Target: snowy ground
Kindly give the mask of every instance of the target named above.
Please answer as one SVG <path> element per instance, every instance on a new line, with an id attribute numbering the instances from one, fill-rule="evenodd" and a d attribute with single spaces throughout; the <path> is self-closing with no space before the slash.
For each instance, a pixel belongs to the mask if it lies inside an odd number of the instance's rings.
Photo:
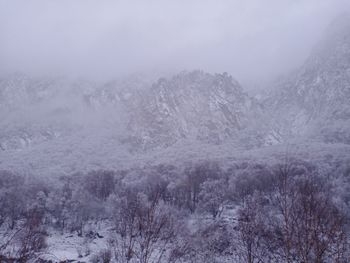
<path id="1" fill-rule="evenodd" d="M 47 239 L 47 243 L 48 247 L 41 257 L 42 258 L 47 260 L 51 260 L 55 262 L 68 261 L 75 262 L 73 261 L 82 262 L 90 262 L 91 258 L 98 253 L 103 250 L 108 248 L 108 242 L 109 236 L 111 232 L 111 227 L 107 222 L 102 222 L 98 224 L 93 225 L 97 228 L 90 234 L 88 230 L 82 237 L 78 236 L 76 232 L 72 233 L 61 233 L 55 230 L 50 230 Z"/>

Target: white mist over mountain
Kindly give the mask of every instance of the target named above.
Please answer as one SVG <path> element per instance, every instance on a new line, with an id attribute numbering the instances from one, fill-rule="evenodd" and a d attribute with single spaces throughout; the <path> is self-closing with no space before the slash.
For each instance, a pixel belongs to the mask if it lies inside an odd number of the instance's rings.
<path id="1" fill-rule="evenodd" d="M 32 170 L 44 174 L 76 171 L 99 167 L 107 168 L 143 160 L 171 160 L 171 156 L 183 157 L 188 152 L 192 157 L 219 151 L 218 157 L 230 156 L 234 152 L 280 147 L 293 143 L 307 147 L 314 143 L 338 151 L 339 147 L 347 148 L 350 142 L 349 125 L 350 15 L 338 16 L 349 8 L 345 1 L 266 1 L 225 1 L 218 3 L 211 1 L 181 1 L 174 3 L 166 1 L 136 2 L 107 1 L 99 4 L 95 1 L 12 1 L 8 4 L 0 0 L 0 30 L 2 39 L 0 53 L 0 168 Z M 259 96 L 250 95 L 257 84 Z M 278 81 L 263 83 L 282 74 Z M 305 152 L 315 152 L 312 147 Z"/>
<path id="2" fill-rule="evenodd" d="M 38 0 L 26 1 L 16 0 L 10 1 L 0 0 L 0 68 L 3 72 L 20 71 L 31 74 L 66 75 L 80 76 L 96 79 L 111 79 L 133 73 L 158 74 L 173 73 L 186 69 L 190 70 L 198 68 L 210 72 L 228 72 L 233 75 L 246 86 L 257 86 L 261 83 L 293 69 L 303 61 L 332 19 L 341 12 L 350 10 L 348 0 L 310 0 L 306 1 L 278 0 L 261 1 L 257 0 L 191 1 L 102 1 L 50 1 Z"/>

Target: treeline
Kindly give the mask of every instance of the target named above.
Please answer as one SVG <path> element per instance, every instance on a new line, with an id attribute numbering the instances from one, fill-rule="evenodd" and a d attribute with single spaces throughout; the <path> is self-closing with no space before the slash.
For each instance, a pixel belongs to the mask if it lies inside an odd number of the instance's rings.
<path id="1" fill-rule="evenodd" d="M 222 262 L 226 260 L 251 263 L 260 262 L 308 262 L 312 263 L 331 262 L 344 263 L 349 261 L 350 170 L 344 167 L 321 173 L 315 165 L 295 160 L 288 160 L 282 164 L 273 166 L 247 163 L 236 164 L 225 168 L 214 162 L 205 162 L 187 165 L 181 169 L 171 165 L 162 165 L 140 169 L 120 171 L 92 171 L 86 174 L 76 174 L 61 177 L 55 184 L 33 177 L 29 179 L 6 171 L 0 171 L 0 227 L 2 237 L 0 243 L 0 261 L 10 260 L 24 262 L 40 258 L 45 250 L 47 233 L 52 229 L 65 233 L 69 232 L 93 238 L 99 235 L 98 231 L 91 229 L 91 222 L 108 222 L 111 226 L 108 239 L 108 247 L 102 251 L 77 251 L 82 256 L 90 256 L 91 262 Z"/>

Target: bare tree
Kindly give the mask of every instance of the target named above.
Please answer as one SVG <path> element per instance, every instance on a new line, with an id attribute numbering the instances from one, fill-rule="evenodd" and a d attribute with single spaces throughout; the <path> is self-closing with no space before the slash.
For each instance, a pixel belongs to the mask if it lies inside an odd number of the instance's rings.
<path id="1" fill-rule="evenodd" d="M 114 177 L 114 172 L 110 171 L 101 170 L 97 171 L 93 171 L 87 174 L 85 178 L 84 177 L 85 182 L 85 186 L 88 191 L 95 196 L 100 199 L 104 201 L 108 198 L 109 195 L 113 192 L 115 184 Z"/>
<path id="2" fill-rule="evenodd" d="M 97 198 L 93 196 L 83 189 L 79 188 L 74 191 L 72 196 L 68 220 L 71 231 L 77 231 L 78 236 L 82 236 L 84 231 L 84 227 L 86 223 L 90 220 L 96 220 L 101 219 L 104 213 L 104 207 L 99 203 Z"/>
<path id="3" fill-rule="evenodd" d="M 225 181 L 226 180 L 208 180 L 202 184 L 201 189 L 199 196 L 199 205 L 200 209 L 211 214 L 213 218 L 220 217 L 220 216 L 224 209 L 224 203 L 226 199 L 227 191 L 227 185 Z"/>
<path id="4" fill-rule="evenodd" d="M 43 250 L 42 249 L 46 247 L 45 236 L 46 238 L 46 233 L 44 227 L 42 223 L 43 218 L 43 214 L 40 210 L 33 208 L 26 212 L 25 221 L 18 225 L 16 230 L 8 232 L 7 238 L 1 243 L 0 248 L 0 262 L 15 262 L 24 263 L 37 258 L 37 253 Z M 12 248 L 9 251 L 8 248 Z"/>
<path id="5" fill-rule="evenodd" d="M 46 234 L 45 230 L 42 224 L 43 217 L 43 213 L 39 210 L 34 208 L 28 211 L 26 215 L 26 220 L 23 227 L 21 233 L 20 231 L 18 235 L 19 249 L 17 253 L 17 258 L 19 262 L 26 262 L 31 258 L 35 257 L 35 254 L 47 246 L 46 245 L 45 238 Z"/>
<path id="6" fill-rule="evenodd" d="M 271 233 L 269 232 L 268 221 L 264 218 L 268 215 L 264 210 L 263 204 L 264 202 L 264 197 L 256 193 L 246 197 L 241 207 L 238 212 L 238 238 L 236 244 L 236 248 L 239 252 L 238 255 L 244 262 L 253 263 L 272 262 L 272 258 L 270 254 L 271 248 Z"/>
<path id="7" fill-rule="evenodd" d="M 187 206 L 192 213 L 196 210 L 199 200 L 199 195 L 201 188 L 201 184 L 209 178 L 214 179 L 221 175 L 221 170 L 216 163 L 205 162 L 194 167 L 190 167 L 185 170 L 185 180 L 184 185 L 186 189 L 186 198 Z"/>
<path id="8" fill-rule="evenodd" d="M 25 208 L 24 187 L 23 189 L 24 183 L 24 178 L 20 176 L 7 171 L 0 171 L 0 225 L 7 221 L 11 230 L 15 228 L 17 222 L 23 215 Z"/>
<path id="9" fill-rule="evenodd" d="M 293 235 L 296 227 L 295 222 L 295 214 L 292 213 L 292 210 L 295 204 L 296 196 L 293 177 L 293 163 L 286 160 L 285 163 L 279 166 L 276 175 L 275 190 L 272 194 L 272 201 L 274 206 L 277 210 L 281 217 L 273 219 L 273 224 L 275 224 L 277 231 L 280 235 L 277 239 L 282 250 L 282 256 L 287 263 L 291 263 L 294 257 L 293 254 Z"/>
<path id="10" fill-rule="evenodd" d="M 116 228 L 118 236 L 112 242 L 115 249 L 115 256 L 119 262 L 139 262 L 143 263 L 156 262 L 162 262 L 163 257 L 168 253 L 168 246 L 175 237 L 175 222 L 168 207 L 160 200 L 160 193 L 154 194 L 152 199 L 149 201 L 145 195 L 129 192 L 127 196 L 118 204 L 119 208 L 118 214 L 116 218 Z"/>
<path id="11" fill-rule="evenodd" d="M 306 173 L 298 174 L 294 168 L 293 163 L 287 163 L 281 167 L 276 175 L 276 190 L 272 194 L 272 203 L 277 212 L 275 217 L 270 220 L 275 229 L 275 241 L 282 250 L 281 256 L 287 262 L 313 262 L 317 263 L 324 262 L 326 258 L 340 262 L 344 251 L 346 239 L 345 228 L 345 221 L 341 211 L 336 206 L 333 202 L 330 196 L 330 186 L 325 184 L 320 176 L 310 173 Z"/>
<path id="12" fill-rule="evenodd" d="M 310 177 L 305 179 L 304 178 L 297 183 L 297 200 L 292 212 L 295 216 L 295 223 L 297 227 L 295 228 L 293 244 L 295 245 L 298 258 L 303 262 L 312 262 L 319 263 L 324 262 L 326 258 L 330 259 L 334 262 L 341 262 L 344 247 L 345 237 L 345 218 L 332 201 L 326 188 L 317 178 Z"/>

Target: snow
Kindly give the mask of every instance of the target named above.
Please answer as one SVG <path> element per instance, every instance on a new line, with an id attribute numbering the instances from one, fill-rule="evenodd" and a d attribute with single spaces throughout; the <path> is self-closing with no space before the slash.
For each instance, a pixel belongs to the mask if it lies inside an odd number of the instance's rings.
<path id="1" fill-rule="evenodd" d="M 108 248 L 108 239 L 111 232 L 111 228 L 110 223 L 106 222 L 100 222 L 99 224 L 98 231 L 99 237 L 95 235 L 93 238 L 87 237 L 80 237 L 75 233 L 61 233 L 52 229 L 49 231 L 49 235 L 47 238 L 47 243 L 48 247 L 41 258 L 45 258 L 49 257 L 57 262 L 60 261 L 70 260 L 74 260 L 82 262 L 88 262 L 91 257 L 103 250 Z"/>

